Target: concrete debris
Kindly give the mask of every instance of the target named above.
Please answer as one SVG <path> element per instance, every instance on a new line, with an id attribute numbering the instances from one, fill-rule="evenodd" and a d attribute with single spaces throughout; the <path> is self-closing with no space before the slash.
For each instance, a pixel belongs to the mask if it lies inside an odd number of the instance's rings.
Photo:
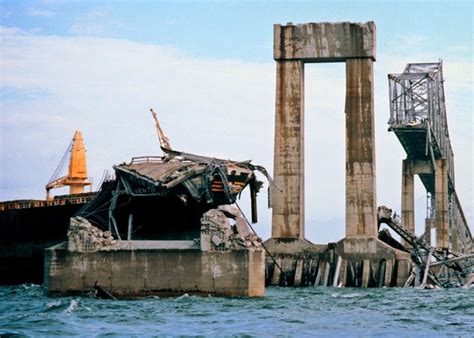
<path id="1" fill-rule="evenodd" d="M 238 208 L 228 205 L 221 205 L 216 209 L 212 209 L 203 214 L 201 221 L 201 251 L 221 250 L 225 250 L 233 248 L 246 247 L 260 247 L 262 241 L 250 228 L 248 223 Z"/>
<path id="2" fill-rule="evenodd" d="M 96 252 L 105 247 L 116 244 L 116 243 L 110 231 L 103 231 L 93 225 L 86 219 L 79 216 L 70 218 L 70 225 L 67 236 L 68 238 L 68 250 L 72 252 Z"/>

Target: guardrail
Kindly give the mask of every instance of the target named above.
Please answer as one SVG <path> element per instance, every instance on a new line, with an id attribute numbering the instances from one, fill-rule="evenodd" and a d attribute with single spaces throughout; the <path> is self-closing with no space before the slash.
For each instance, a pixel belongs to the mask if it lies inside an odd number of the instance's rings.
<path id="1" fill-rule="evenodd" d="M 137 157 L 132 157 L 132 161 L 131 162 L 132 164 L 143 163 L 148 163 L 152 162 L 154 163 L 158 162 L 162 162 L 162 157 L 158 156 L 139 156 Z"/>
<path id="2" fill-rule="evenodd" d="M 19 209 L 32 208 L 46 207 L 64 205 L 79 204 L 83 204 L 88 202 L 95 198 L 96 193 L 83 193 L 85 194 L 56 196 L 53 200 L 19 200 L 0 202 L 0 211 Z"/>

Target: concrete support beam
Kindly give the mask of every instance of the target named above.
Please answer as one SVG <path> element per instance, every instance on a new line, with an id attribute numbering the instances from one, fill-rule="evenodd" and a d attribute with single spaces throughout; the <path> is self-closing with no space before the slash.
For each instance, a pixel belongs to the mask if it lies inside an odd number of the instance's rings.
<path id="1" fill-rule="evenodd" d="M 319 261 L 317 270 L 316 277 L 315 281 L 314 286 L 318 286 L 320 285 L 321 277 L 323 270 L 324 262 L 320 261 Z"/>
<path id="2" fill-rule="evenodd" d="M 416 174 L 432 174 L 433 170 L 431 161 L 419 160 L 411 160 L 411 165 L 414 176 Z"/>
<path id="3" fill-rule="evenodd" d="M 436 247 L 441 248 L 449 248 L 449 230 L 448 207 L 448 165 L 447 160 L 436 160 L 435 181 L 435 197 L 436 203 L 435 216 L 436 238 Z"/>
<path id="4" fill-rule="evenodd" d="M 374 22 L 360 23 L 341 22 L 335 23 L 326 23 L 288 24 L 284 26 L 278 24 L 274 25 L 274 59 L 279 60 L 300 59 L 306 62 L 342 62 L 349 58 L 370 58 L 375 60 L 376 50 L 375 26 Z"/>
<path id="5" fill-rule="evenodd" d="M 402 178 L 401 217 L 402 223 L 409 232 L 415 233 L 415 213 L 414 190 L 414 165 L 413 161 L 409 159 L 405 159 L 402 163 Z M 406 247 L 411 247 L 403 238 L 401 243 Z"/>
<path id="6" fill-rule="evenodd" d="M 373 59 L 347 59 L 346 64 L 346 101 L 345 105 L 346 121 L 346 237 L 377 237 L 376 196 L 375 153 L 374 130 L 374 101 L 373 78 Z"/>
<path id="7" fill-rule="evenodd" d="M 396 281 L 395 286 L 399 287 L 403 287 L 404 286 L 411 271 L 411 259 L 409 258 L 405 260 L 398 260 L 397 263 Z"/>
<path id="8" fill-rule="evenodd" d="M 370 275 L 370 260 L 366 259 L 364 259 L 363 262 L 363 268 L 362 279 L 362 283 L 361 287 L 366 288 L 368 287 Z"/>
<path id="9" fill-rule="evenodd" d="M 328 286 L 330 270 L 331 267 L 329 262 L 325 262 L 325 266 L 324 275 L 322 286 L 328 287 L 326 286 Z"/>
<path id="10" fill-rule="evenodd" d="M 453 219 L 450 223 L 450 240 L 451 248 L 456 251 L 461 252 L 462 252 L 463 247 L 462 242 L 460 236 L 460 231 L 459 226 L 454 220 L 455 215 L 452 215 Z M 454 197 L 449 197 L 452 198 Z M 449 216 L 449 211 L 448 214 Z"/>
<path id="11" fill-rule="evenodd" d="M 282 263 L 281 258 L 277 258 L 275 263 L 274 268 L 271 284 L 272 285 L 279 285 L 280 283 L 281 276 L 281 272 L 279 268 L 280 265 L 280 268 Z"/>
<path id="12" fill-rule="evenodd" d="M 296 261 L 296 265 L 295 272 L 294 281 L 293 285 L 296 286 L 301 286 L 303 275 L 304 260 L 303 259 L 299 259 Z"/>
<path id="13" fill-rule="evenodd" d="M 386 262 L 384 278 L 384 286 L 386 287 L 390 287 L 392 282 L 392 277 L 393 273 L 394 263 L 395 260 L 387 260 Z"/>
<path id="14" fill-rule="evenodd" d="M 431 245 L 431 229 L 435 228 L 434 224 L 434 220 L 429 218 L 426 218 L 425 221 L 425 233 L 424 237 L 426 242 Z"/>
<path id="15" fill-rule="evenodd" d="M 341 269 L 343 260 L 341 256 L 338 256 L 335 270 L 333 280 L 333 287 L 337 287 L 339 282 Z"/>
<path id="16" fill-rule="evenodd" d="M 272 238 L 304 238 L 304 116 L 304 64 L 300 61 L 286 61 L 277 63 L 276 109 L 275 126 L 274 161 L 274 182 L 284 191 L 280 191 L 273 186 L 272 191 Z"/>
<path id="17" fill-rule="evenodd" d="M 339 276 L 339 285 L 345 286 L 347 282 L 347 271 L 348 261 L 343 259 L 342 262 L 342 263 Z"/>

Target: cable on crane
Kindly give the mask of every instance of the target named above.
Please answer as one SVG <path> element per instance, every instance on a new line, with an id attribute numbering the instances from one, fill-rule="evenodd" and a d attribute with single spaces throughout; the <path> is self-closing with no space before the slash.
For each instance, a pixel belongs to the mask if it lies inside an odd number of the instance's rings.
<path id="1" fill-rule="evenodd" d="M 62 158 L 53 174 L 48 182 L 48 184 L 49 184 L 58 178 L 63 170 L 64 169 L 66 160 L 69 158 L 68 154 L 70 153 L 74 140 L 75 139 L 72 139 L 65 152 Z"/>

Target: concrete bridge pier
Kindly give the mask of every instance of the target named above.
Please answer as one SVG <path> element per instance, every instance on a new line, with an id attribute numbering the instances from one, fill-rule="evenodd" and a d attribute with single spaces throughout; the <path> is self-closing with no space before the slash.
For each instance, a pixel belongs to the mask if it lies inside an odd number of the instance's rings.
<path id="1" fill-rule="evenodd" d="M 274 172 L 274 181 L 282 190 L 272 187 L 272 237 L 264 243 L 277 261 L 267 258 L 267 284 L 290 285 L 336 285 L 340 284 L 354 286 L 401 285 L 409 272 L 409 256 L 390 247 L 377 239 L 376 189 L 374 129 L 374 98 L 373 65 L 375 58 L 375 26 L 374 22 L 360 23 L 341 22 L 337 23 L 319 23 L 274 25 L 274 58 L 277 63 Z M 346 62 L 346 212 L 346 238 L 336 243 L 325 245 L 315 245 L 305 239 L 304 208 L 304 64 L 310 62 Z"/>
<path id="2" fill-rule="evenodd" d="M 447 249 L 449 246 L 449 231 L 448 208 L 448 165 L 447 160 L 442 159 L 434 161 L 436 165 L 435 172 L 435 200 L 436 204 L 435 213 L 436 242 L 436 247 Z"/>
<path id="3" fill-rule="evenodd" d="M 415 177 L 413 165 L 413 161 L 409 159 L 402 160 L 402 185 L 401 212 L 401 220 L 406 229 L 415 234 L 415 199 L 414 177 Z M 402 243 L 405 247 L 409 247 L 409 245 L 406 241 L 402 239 Z"/>
<path id="4" fill-rule="evenodd" d="M 276 103 L 275 126 L 274 155 L 274 180 L 279 187 L 272 187 L 271 195 L 272 207 L 272 237 L 264 243 L 270 252 L 285 255 L 290 255 L 297 252 L 311 255 L 322 250 L 316 250 L 313 244 L 305 239 L 304 188 L 304 63 L 300 60 L 285 60 L 276 62 Z"/>
<path id="5" fill-rule="evenodd" d="M 429 244 L 431 240 L 431 228 L 436 229 L 436 233 L 435 246 L 439 248 L 449 248 L 449 225 L 448 208 L 449 190 L 447 161 L 442 159 L 435 161 L 434 171 L 431 161 L 406 158 L 402 163 L 402 179 L 401 202 L 401 220 L 404 227 L 411 232 L 415 234 L 415 213 L 414 190 L 414 175 L 430 175 L 434 177 L 434 185 L 430 192 L 434 196 L 431 207 L 434 208 L 434 218 L 427 217 L 425 224 L 425 239 Z M 402 244 L 406 245 L 403 240 Z"/>
<path id="6" fill-rule="evenodd" d="M 389 131 L 393 131 L 399 140 L 407 155 L 402 172 L 402 223 L 410 230 L 414 230 L 413 223 L 413 175 L 418 175 L 427 193 L 427 216 L 425 222 L 424 240 L 443 251 L 451 250 L 461 253 L 468 253 L 473 251 L 473 237 L 455 187 L 454 155 L 448 130 L 446 107 L 446 100 L 444 92 L 443 63 L 439 61 L 426 63 L 408 63 L 401 74 L 388 74 L 390 107 Z M 436 237 L 432 233 L 432 229 L 436 229 Z"/>

